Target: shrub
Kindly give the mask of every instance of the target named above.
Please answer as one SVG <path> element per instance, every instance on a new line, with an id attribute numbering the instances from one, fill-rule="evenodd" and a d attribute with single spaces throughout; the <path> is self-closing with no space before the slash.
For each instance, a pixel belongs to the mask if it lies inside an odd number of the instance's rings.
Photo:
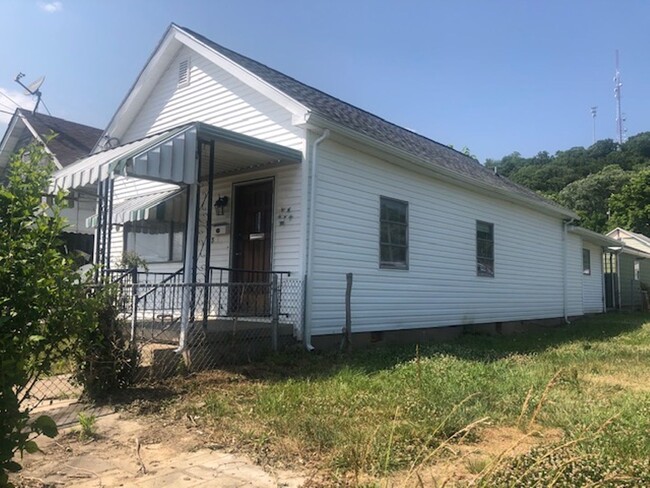
<path id="1" fill-rule="evenodd" d="M 60 213 L 65 195 L 60 190 L 48 204 L 42 196 L 48 192 L 50 176 L 53 167 L 50 157 L 40 145 L 32 144 L 14 155 L 9 162 L 6 182 L 0 189 L 0 485 L 8 484 L 7 472 L 20 470 L 20 464 L 14 461 L 15 454 L 32 453 L 38 449 L 33 439 L 40 434 L 53 436 L 57 434 L 56 424 L 50 418 L 40 417 L 31 422 L 24 402 L 42 373 L 49 371 L 54 364 L 69 356 L 73 343 L 70 338 L 76 337 L 85 323 L 84 306 L 84 293 L 70 259 L 63 254 L 60 236 L 66 225 Z"/>

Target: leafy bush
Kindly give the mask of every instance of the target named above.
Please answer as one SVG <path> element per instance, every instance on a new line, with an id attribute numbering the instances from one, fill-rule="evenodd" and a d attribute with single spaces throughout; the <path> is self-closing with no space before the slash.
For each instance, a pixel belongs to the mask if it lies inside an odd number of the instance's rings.
<path id="1" fill-rule="evenodd" d="M 76 379 L 84 388 L 84 395 L 92 399 L 102 399 L 112 392 L 127 387 L 132 383 L 139 361 L 138 348 L 128 342 L 126 324 L 119 316 L 117 290 L 108 284 L 107 287 L 94 289 L 94 296 L 87 302 L 92 320 L 88 322 L 87 327 L 79 334 L 74 353 L 76 358 Z"/>
<path id="2" fill-rule="evenodd" d="M 77 336 L 85 322 L 84 293 L 70 259 L 62 254 L 60 236 L 66 225 L 59 211 L 64 202 L 65 193 L 58 191 L 49 205 L 42 196 L 48 192 L 50 176 L 53 167 L 50 157 L 40 145 L 33 144 L 15 154 L 9 162 L 6 182 L 0 189 L 0 485 L 8 484 L 7 472 L 20 470 L 20 465 L 13 460 L 16 454 L 31 453 L 38 449 L 32 438 L 40 434 L 51 436 L 57 435 L 56 424 L 49 418 L 43 417 L 30 421 L 25 401 L 42 373 L 47 372 L 60 360 L 69 356 L 73 343 L 72 338 Z"/>

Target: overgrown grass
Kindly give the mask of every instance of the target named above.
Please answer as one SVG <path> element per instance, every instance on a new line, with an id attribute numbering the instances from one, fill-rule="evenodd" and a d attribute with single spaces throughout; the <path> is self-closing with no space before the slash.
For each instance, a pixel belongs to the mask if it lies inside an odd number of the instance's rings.
<path id="1" fill-rule="evenodd" d="M 454 444 L 476 440 L 488 429 L 501 426 L 518 427 L 523 435 L 558 428 L 571 453 L 570 459 L 596 459 L 605 467 L 614 462 L 623 472 L 628 465 L 638 472 L 639 464 L 650 457 L 650 323 L 645 315 L 609 315 L 582 320 L 564 328 L 506 337 L 465 336 L 448 343 L 354 351 L 351 355 L 306 354 L 275 356 L 264 363 L 223 372 L 200 374 L 194 381 L 191 393 L 180 402 L 177 412 L 194 415 L 211 425 L 215 443 L 237 442 L 254 450 L 259 456 L 323 467 L 332 477 L 380 478 L 400 470 L 410 472 L 446 454 Z M 534 472 L 500 461 L 484 470 L 472 465 L 471 471 L 483 471 L 486 485 L 510 484 L 511 478 L 496 478 L 497 473 L 512 471 L 514 477 Z M 527 458 L 519 462 L 523 467 L 537 464 Z"/>

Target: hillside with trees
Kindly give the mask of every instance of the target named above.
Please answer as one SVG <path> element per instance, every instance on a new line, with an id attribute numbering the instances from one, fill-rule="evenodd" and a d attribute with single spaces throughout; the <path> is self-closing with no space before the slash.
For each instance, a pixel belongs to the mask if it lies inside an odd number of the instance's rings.
<path id="1" fill-rule="evenodd" d="M 576 147 L 550 155 L 545 150 L 530 158 L 524 158 L 517 151 L 498 160 L 487 159 L 485 165 L 513 181 L 529 188 L 575 211 L 581 218 L 580 225 L 598 232 L 606 232 L 618 226 L 650 236 L 650 132 L 643 132 L 629 138 L 625 143 L 619 144 L 610 139 L 601 140 L 589 147 Z"/>

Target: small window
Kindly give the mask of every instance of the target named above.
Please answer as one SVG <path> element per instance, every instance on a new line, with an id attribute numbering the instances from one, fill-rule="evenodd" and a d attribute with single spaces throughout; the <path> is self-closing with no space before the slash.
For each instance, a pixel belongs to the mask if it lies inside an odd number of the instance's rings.
<path id="1" fill-rule="evenodd" d="M 583 264 L 583 274 L 586 275 L 591 275 L 591 265 L 590 254 L 590 250 L 586 249 L 583 248 L 582 252 Z"/>
<path id="2" fill-rule="evenodd" d="M 188 85 L 190 81 L 190 59 L 188 58 L 180 61 L 178 71 L 178 86 L 180 87 Z"/>
<path id="3" fill-rule="evenodd" d="M 476 249 L 477 265 L 477 276 L 494 277 L 494 224 L 481 221 L 476 221 L 476 241 L 477 245 Z"/>
<path id="4" fill-rule="evenodd" d="M 634 263 L 634 280 L 638 281 L 639 279 L 640 281 L 640 260 L 635 260 Z"/>
<path id="5" fill-rule="evenodd" d="M 380 268 L 408 269 L 408 203 L 403 201 L 393 199 L 381 196 L 380 199 Z"/>

